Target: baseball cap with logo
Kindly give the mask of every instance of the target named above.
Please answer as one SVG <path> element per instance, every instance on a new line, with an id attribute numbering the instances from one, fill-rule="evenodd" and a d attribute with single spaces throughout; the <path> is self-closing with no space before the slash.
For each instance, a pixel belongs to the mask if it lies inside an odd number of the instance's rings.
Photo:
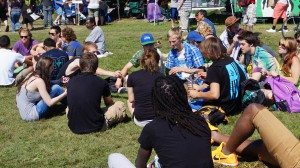
<path id="1" fill-rule="evenodd" d="M 141 36 L 140 41 L 142 46 L 143 45 L 144 47 L 144 45 L 153 44 L 155 43 L 154 38 L 151 33 L 145 33 Z"/>

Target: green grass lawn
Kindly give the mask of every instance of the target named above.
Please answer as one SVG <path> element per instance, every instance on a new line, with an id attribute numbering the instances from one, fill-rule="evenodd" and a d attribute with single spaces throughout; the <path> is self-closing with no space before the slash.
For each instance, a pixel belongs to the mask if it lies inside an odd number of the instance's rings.
<path id="1" fill-rule="evenodd" d="M 107 158 L 110 153 L 119 152 L 127 156 L 133 163 L 139 146 L 137 139 L 142 129 L 135 125 L 132 121 L 120 124 L 113 128 L 104 132 L 85 135 L 76 135 L 71 132 L 67 125 L 67 117 L 63 114 L 54 116 L 48 119 L 44 119 L 36 122 L 26 122 L 21 120 L 15 104 L 16 87 L 0 87 L 0 167 L 102 167 L 107 167 Z M 170 50 L 166 35 L 170 25 L 169 21 L 155 26 L 142 20 L 122 20 L 102 27 L 105 33 L 107 49 L 115 54 L 111 56 L 100 59 L 100 67 L 111 70 L 117 70 L 121 68 L 141 46 L 139 42 L 140 35 L 145 32 L 153 32 L 155 39 L 162 41 L 162 52 L 166 53 Z M 300 115 L 281 112 L 273 112 L 297 137 L 300 137 Z M 281 37 L 281 33 L 269 34 L 264 31 L 270 27 L 270 25 L 255 25 L 254 31 L 261 32 L 260 36 L 262 41 L 277 51 L 278 42 Z M 90 31 L 83 26 L 72 26 L 76 33 L 79 41 L 83 41 Z M 230 117 L 230 123 L 225 126 L 222 125 L 219 127 L 222 133 L 230 133 L 238 116 Z M 37 30 L 33 32 L 33 37 L 39 41 L 43 41 L 48 35 L 48 30 Z M 260 161 L 255 162 L 241 162 L 239 167 L 249 168 L 256 167 L 266 167 Z M 127 94 L 113 94 L 113 99 L 125 102 L 127 98 Z M 18 33 L 6 33 L 0 32 L 0 35 L 7 34 L 11 39 L 13 44 L 18 38 Z M 216 25 L 218 34 L 224 29 L 224 25 Z M 258 134 L 254 133 L 253 139 L 258 138 Z M 34 27 L 39 27 L 39 24 Z"/>

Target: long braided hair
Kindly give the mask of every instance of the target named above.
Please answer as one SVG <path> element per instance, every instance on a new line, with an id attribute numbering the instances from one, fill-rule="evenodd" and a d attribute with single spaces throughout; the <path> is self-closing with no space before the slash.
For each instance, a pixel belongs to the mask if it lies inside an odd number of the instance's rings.
<path id="1" fill-rule="evenodd" d="M 178 125 L 182 128 L 186 129 L 193 134 L 198 136 L 209 137 L 210 139 L 210 132 L 206 122 L 204 118 L 200 116 L 193 113 L 191 108 L 188 103 L 187 93 L 184 87 L 182 82 L 175 76 L 163 76 L 157 78 L 155 82 L 152 94 L 153 107 L 157 117 L 165 119 L 172 125 Z"/>

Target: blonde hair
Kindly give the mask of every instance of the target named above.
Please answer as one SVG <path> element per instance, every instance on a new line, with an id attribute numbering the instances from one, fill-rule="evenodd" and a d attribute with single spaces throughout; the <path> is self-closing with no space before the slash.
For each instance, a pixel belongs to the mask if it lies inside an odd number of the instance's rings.
<path id="1" fill-rule="evenodd" d="M 198 26 L 196 30 L 198 32 L 205 37 L 209 35 L 212 35 L 213 34 L 213 30 L 212 29 L 206 22 L 202 21 L 201 20 L 198 24 Z"/>
<path id="2" fill-rule="evenodd" d="M 168 32 L 167 37 L 169 38 L 173 36 L 175 36 L 179 39 L 182 39 L 182 32 L 181 28 L 177 27 L 173 27 L 175 28 L 171 28 Z"/>

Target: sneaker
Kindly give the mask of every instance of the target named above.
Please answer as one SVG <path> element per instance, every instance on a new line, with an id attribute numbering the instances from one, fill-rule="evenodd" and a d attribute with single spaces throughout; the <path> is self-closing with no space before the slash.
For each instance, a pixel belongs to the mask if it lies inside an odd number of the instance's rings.
<path id="1" fill-rule="evenodd" d="M 219 129 L 218 128 L 212 125 L 208 122 L 207 123 L 211 131 L 217 131 L 218 133 Z"/>
<path id="2" fill-rule="evenodd" d="M 226 155 L 222 152 L 222 148 L 223 148 L 225 144 L 223 141 L 218 148 L 213 151 L 212 152 L 212 158 L 214 163 L 216 163 L 228 166 L 237 166 L 238 164 L 237 155 L 234 153 L 227 155 Z"/>
<path id="3" fill-rule="evenodd" d="M 127 92 L 127 87 L 120 87 L 117 92 L 119 93 L 123 93 Z"/>
<path id="4" fill-rule="evenodd" d="M 276 30 L 271 28 L 271 29 L 266 30 L 267 32 L 274 33 L 276 32 Z"/>
<path id="5" fill-rule="evenodd" d="M 284 34 L 285 33 L 289 32 L 289 30 L 287 29 L 283 29 Z M 279 31 L 280 32 L 282 32 L 281 28 Z"/>

